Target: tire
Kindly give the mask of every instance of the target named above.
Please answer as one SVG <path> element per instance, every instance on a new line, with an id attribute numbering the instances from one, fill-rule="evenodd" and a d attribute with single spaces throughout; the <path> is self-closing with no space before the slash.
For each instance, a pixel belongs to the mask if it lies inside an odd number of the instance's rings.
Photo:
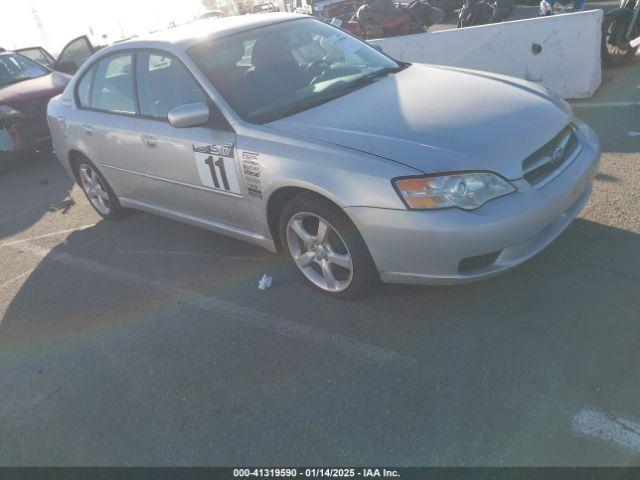
<path id="1" fill-rule="evenodd" d="M 342 210 L 324 198 L 312 192 L 305 192 L 291 199 L 285 206 L 280 216 L 279 231 L 283 249 L 307 284 L 334 298 L 352 299 L 364 297 L 380 283 L 379 275 L 365 242 L 355 226 Z M 325 224 L 324 235 L 320 231 L 321 222 Z"/>
<path id="2" fill-rule="evenodd" d="M 108 220 L 115 220 L 122 217 L 124 213 L 124 209 L 120 204 L 114 192 L 104 177 L 91 161 L 85 158 L 82 158 L 75 163 L 75 172 L 78 183 L 83 190 L 89 202 L 99 215 Z"/>
<path id="3" fill-rule="evenodd" d="M 609 67 L 619 67 L 629 64 L 634 58 L 638 47 L 632 47 L 622 38 L 632 18 L 632 11 L 621 11 L 614 15 L 606 16 L 603 22 L 602 39 L 602 56 L 604 64 Z M 638 27 L 635 27 L 633 37 L 637 36 Z"/>

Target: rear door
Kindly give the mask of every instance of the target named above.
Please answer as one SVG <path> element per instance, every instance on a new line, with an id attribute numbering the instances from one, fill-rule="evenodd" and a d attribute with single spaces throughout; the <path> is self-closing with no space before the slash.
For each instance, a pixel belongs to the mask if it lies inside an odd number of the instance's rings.
<path id="1" fill-rule="evenodd" d="M 242 189 L 235 145 L 236 137 L 235 133 L 182 63 L 167 52 L 154 50 L 137 52 L 136 70 L 137 88 L 140 113 L 136 122 L 135 161 L 136 170 L 142 174 L 141 200 L 166 207 L 179 213 L 189 214 L 239 227 L 251 227 L 249 206 Z M 195 102 L 209 103 L 212 114 L 208 124 L 189 128 L 175 128 L 167 120 L 168 113 L 172 108 Z"/>
<path id="2" fill-rule="evenodd" d="M 74 39 L 65 46 L 59 56 L 53 68 L 55 70 L 72 75 L 76 73 L 80 66 L 85 63 L 94 52 L 94 47 L 86 35 Z"/>
<path id="3" fill-rule="evenodd" d="M 92 161 L 98 165 L 118 196 L 128 196 L 135 195 L 138 187 L 138 176 L 127 173 L 133 163 L 135 136 L 135 116 L 137 112 L 133 78 L 133 62 L 134 54 L 130 52 L 117 52 L 103 58 L 84 73 L 77 85 L 76 96 L 81 112 L 66 121 L 77 137 L 79 145 Z"/>

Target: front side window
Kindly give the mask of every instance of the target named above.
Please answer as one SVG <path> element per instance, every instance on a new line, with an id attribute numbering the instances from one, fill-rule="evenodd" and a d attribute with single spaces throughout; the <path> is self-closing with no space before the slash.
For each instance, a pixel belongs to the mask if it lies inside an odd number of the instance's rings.
<path id="1" fill-rule="evenodd" d="M 19 54 L 0 55 L 0 87 L 43 76 L 49 73 L 46 69 L 37 63 Z"/>
<path id="2" fill-rule="evenodd" d="M 255 123 L 264 123 L 296 113 L 320 104 L 364 86 L 376 76 L 399 70 L 403 67 L 367 44 L 323 22 L 313 19 L 290 21 L 255 29 L 197 45 L 189 52 L 216 88 L 243 119 Z"/>
<path id="3" fill-rule="evenodd" d="M 206 102 L 206 97 L 196 82 L 189 74 L 181 63 L 173 57 L 159 53 L 147 52 L 140 52 L 137 56 L 137 83 L 140 108 L 140 114 L 160 119 L 166 119 L 169 111 L 175 107 L 196 102 Z"/>
<path id="4" fill-rule="evenodd" d="M 97 109 L 117 113 L 136 114 L 134 87 L 133 89 L 133 77 L 132 54 L 126 53 L 127 54 L 114 55 L 104 58 L 98 63 L 91 93 L 90 107 Z"/>

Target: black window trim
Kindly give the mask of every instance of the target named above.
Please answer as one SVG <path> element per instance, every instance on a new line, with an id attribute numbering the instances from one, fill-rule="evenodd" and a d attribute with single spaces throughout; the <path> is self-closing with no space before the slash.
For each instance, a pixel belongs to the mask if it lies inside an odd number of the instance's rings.
<path id="1" fill-rule="evenodd" d="M 192 79 L 203 94 L 212 114 L 207 125 L 212 126 L 213 120 L 216 116 L 220 118 L 219 124 L 215 130 L 224 131 L 235 133 L 235 131 L 222 111 L 213 100 L 202 85 L 183 61 L 174 54 L 164 49 L 149 47 L 135 47 L 128 49 L 124 49 L 108 52 L 96 58 L 85 71 L 76 83 L 74 87 L 74 100 L 78 109 L 114 115 L 123 116 L 130 118 L 137 118 L 165 123 L 169 123 L 168 118 L 163 118 L 142 114 L 140 107 L 137 78 L 138 74 L 137 70 L 138 66 L 137 57 L 139 53 L 157 53 L 175 60 L 180 64 Z M 95 67 L 92 81 L 90 87 L 90 94 L 92 94 L 95 80 L 95 72 L 97 72 L 97 65 L 103 60 L 115 55 L 124 55 L 129 53 L 132 57 L 132 77 L 135 100 L 136 113 L 117 112 L 80 105 L 78 92 L 80 81 Z"/>
<path id="2" fill-rule="evenodd" d="M 95 74 L 97 70 L 97 62 L 91 65 L 83 74 L 79 79 L 76 85 L 74 95 L 76 102 L 77 108 L 89 110 L 92 107 L 82 105 L 80 99 L 79 93 L 80 85 L 85 78 L 89 75 L 91 76 L 89 87 L 89 92 L 88 97 L 89 105 L 91 102 L 95 77 Z"/>

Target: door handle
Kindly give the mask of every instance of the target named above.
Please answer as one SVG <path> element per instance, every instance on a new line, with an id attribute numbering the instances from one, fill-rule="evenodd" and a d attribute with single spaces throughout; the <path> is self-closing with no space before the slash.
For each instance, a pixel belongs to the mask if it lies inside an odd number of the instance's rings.
<path id="1" fill-rule="evenodd" d="M 156 148 L 157 146 L 157 141 L 156 137 L 149 135 L 142 135 L 141 138 L 144 145 L 149 148 Z"/>
<path id="2" fill-rule="evenodd" d="M 94 129 L 91 125 L 87 124 L 83 124 L 82 127 L 83 130 L 86 135 L 93 135 L 94 131 Z"/>

